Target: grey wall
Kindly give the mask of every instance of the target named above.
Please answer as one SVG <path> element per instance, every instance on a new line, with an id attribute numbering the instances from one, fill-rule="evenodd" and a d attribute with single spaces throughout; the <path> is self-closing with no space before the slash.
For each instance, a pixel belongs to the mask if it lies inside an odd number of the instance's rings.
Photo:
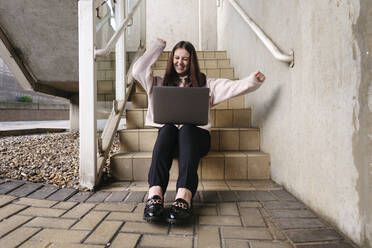
<path id="1" fill-rule="evenodd" d="M 305 1 L 291 0 L 263 0 L 238 1 L 255 22 L 273 39 L 283 51 L 288 52 L 293 49 L 295 53 L 295 66 L 292 70 L 284 63 L 276 61 L 232 8 L 228 1 L 224 0 L 222 6 L 218 10 L 218 49 L 226 49 L 233 62 L 237 76 L 242 77 L 258 69 L 263 71 L 267 77 L 265 85 L 256 92 L 246 96 L 246 106 L 252 106 L 253 114 L 253 125 L 261 127 L 261 148 L 271 154 L 272 179 L 283 185 L 296 196 L 354 240 L 365 247 L 371 247 L 372 233 L 371 223 L 372 153 L 372 98 L 371 73 L 372 31 L 372 2 L 368 0 L 351 0 L 347 1 L 333 0 L 326 1 L 322 0 Z"/>

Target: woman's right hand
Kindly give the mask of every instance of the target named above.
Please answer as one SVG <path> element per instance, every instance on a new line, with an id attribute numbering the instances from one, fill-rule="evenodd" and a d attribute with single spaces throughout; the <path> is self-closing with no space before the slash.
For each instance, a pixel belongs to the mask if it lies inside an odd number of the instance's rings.
<path id="1" fill-rule="evenodd" d="M 162 39 L 158 38 L 157 37 L 158 40 L 164 43 L 164 45 L 166 45 L 166 41 Z"/>

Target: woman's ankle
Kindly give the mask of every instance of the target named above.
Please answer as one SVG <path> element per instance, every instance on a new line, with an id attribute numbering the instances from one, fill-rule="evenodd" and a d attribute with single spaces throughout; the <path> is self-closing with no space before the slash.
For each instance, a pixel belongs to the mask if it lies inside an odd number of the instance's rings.
<path id="1" fill-rule="evenodd" d="M 155 195 L 156 195 L 160 196 L 163 201 L 163 194 L 161 186 L 153 186 L 149 188 L 148 194 L 148 198 L 150 198 L 154 196 Z"/>
<path id="2" fill-rule="evenodd" d="M 192 194 L 192 193 L 189 189 L 185 188 L 178 188 L 177 195 L 176 193 L 176 197 L 175 199 L 181 198 L 185 200 L 186 200 L 189 205 L 190 206 L 191 206 Z"/>

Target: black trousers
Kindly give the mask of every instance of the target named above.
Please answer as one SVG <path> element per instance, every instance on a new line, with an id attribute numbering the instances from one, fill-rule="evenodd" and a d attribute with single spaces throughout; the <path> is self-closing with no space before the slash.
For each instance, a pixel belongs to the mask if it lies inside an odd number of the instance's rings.
<path id="1" fill-rule="evenodd" d="M 161 186 L 164 195 L 166 191 L 169 180 L 169 173 L 174 155 L 178 153 L 179 169 L 179 173 L 176 188 L 186 188 L 190 190 L 194 196 L 197 190 L 198 182 L 198 176 L 197 172 L 200 159 L 208 153 L 210 149 L 210 136 L 209 132 L 194 125 L 186 124 L 179 129 L 175 126 L 170 124 L 166 124 L 161 128 L 159 130 L 158 136 L 154 147 L 151 166 L 149 171 L 148 180 L 149 186 Z"/>

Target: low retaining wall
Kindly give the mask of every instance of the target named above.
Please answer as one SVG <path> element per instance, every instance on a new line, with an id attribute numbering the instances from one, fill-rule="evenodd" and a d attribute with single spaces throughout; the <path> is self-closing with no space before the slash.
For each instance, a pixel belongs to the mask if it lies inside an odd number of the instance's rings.
<path id="1" fill-rule="evenodd" d="M 69 105 L 56 104 L 36 103 L 12 102 L 0 102 L 0 121 L 28 121 L 51 120 L 69 120 Z"/>

